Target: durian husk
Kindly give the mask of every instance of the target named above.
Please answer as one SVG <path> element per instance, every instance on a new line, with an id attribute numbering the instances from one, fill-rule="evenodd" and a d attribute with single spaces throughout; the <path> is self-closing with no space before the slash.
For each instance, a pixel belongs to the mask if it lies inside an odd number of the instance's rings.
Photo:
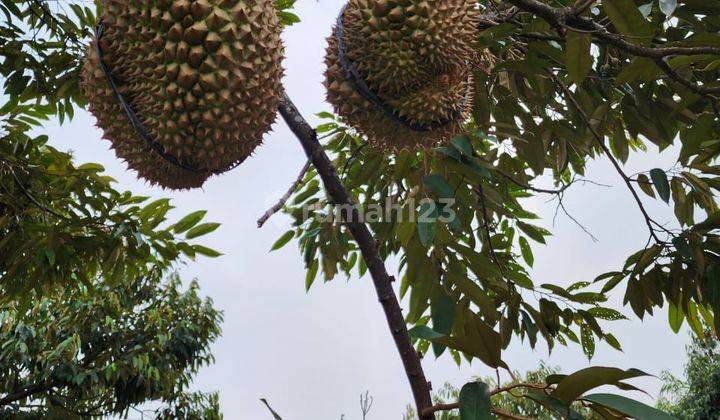
<path id="1" fill-rule="evenodd" d="M 472 72 L 476 65 L 476 28 L 480 17 L 475 1 L 457 0 L 350 0 L 345 9 L 343 16 L 346 57 L 356 65 L 359 73 L 369 88 L 399 116 L 414 125 L 430 127 L 429 131 L 418 131 L 390 117 L 358 92 L 354 83 L 348 77 L 339 60 L 338 43 L 334 33 L 327 41 L 325 81 L 328 100 L 345 122 L 367 137 L 372 144 L 390 151 L 432 147 L 451 138 L 460 131 L 469 114 L 472 95 Z"/>
<path id="2" fill-rule="evenodd" d="M 416 131 L 388 116 L 373 103 L 364 98 L 348 79 L 337 57 L 337 42 L 334 36 L 328 39 L 329 46 L 326 57 L 326 82 L 327 98 L 343 121 L 363 135 L 375 146 L 393 152 L 423 148 L 430 148 L 448 140 L 461 131 L 470 111 L 472 91 L 472 79 L 469 67 L 462 67 L 452 74 L 442 74 L 427 80 L 424 88 L 402 93 L 384 94 L 381 99 L 395 110 L 396 114 L 415 124 L 426 124 L 438 121 L 448 121 L 428 131 Z"/>
<path id="3" fill-rule="evenodd" d="M 144 179 L 167 188 L 182 189 L 200 187 L 210 176 L 227 170 L 250 156 L 274 122 L 281 91 L 282 60 L 281 29 L 272 0 L 161 0 L 149 3 L 138 0 L 108 0 L 102 18 L 104 33 L 99 42 L 104 55 L 104 62 L 118 83 L 118 89 L 130 105 L 152 139 L 163 148 L 164 153 L 188 164 L 192 170 L 171 163 L 144 141 L 132 126 L 100 67 L 93 39 L 88 51 L 83 71 L 82 84 L 90 109 L 118 157 L 122 159 Z"/>
<path id="4" fill-rule="evenodd" d="M 356 63 L 366 82 L 380 93 L 397 93 L 411 88 L 425 85 L 427 79 L 437 75 L 456 72 L 473 60 L 476 53 L 477 32 L 480 16 L 476 0 L 349 0 L 344 13 L 345 39 L 348 58 Z"/>

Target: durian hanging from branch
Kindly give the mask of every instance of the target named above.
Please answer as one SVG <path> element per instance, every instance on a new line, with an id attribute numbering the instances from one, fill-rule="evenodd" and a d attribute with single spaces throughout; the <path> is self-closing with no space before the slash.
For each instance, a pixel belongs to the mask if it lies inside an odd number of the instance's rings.
<path id="1" fill-rule="evenodd" d="M 476 29 L 480 13 L 474 0 L 350 0 L 339 16 L 334 32 L 329 38 L 326 60 L 326 78 L 327 98 L 339 115 L 376 145 L 391 151 L 433 146 L 448 139 L 461 130 L 471 103 L 472 69 L 474 65 Z"/>
<path id="2" fill-rule="evenodd" d="M 107 0 L 95 38 L 89 48 L 83 74 L 83 89 L 105 138 L 111 142 L 116 154 L 144 179 L 167 188 L 180 189 L 200 187 L 210 176 L 230 170 L 250 156 L 274 121 L 281 89 L 282 67 L 281 29 L 272 0 Z"/>

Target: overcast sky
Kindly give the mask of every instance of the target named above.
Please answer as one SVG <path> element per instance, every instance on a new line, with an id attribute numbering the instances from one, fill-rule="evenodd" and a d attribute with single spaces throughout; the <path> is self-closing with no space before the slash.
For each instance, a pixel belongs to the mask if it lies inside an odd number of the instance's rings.
<path id="1" fill-rule="evenodd" d="M 302 150 L 283 122 L 278 122 L 254 156 L 232 172 L 208 181 L 203 190 L 177 193 L 148 187 L 115 158 L 87 113 L 79 113 L 73 121 L 62 126 L 52 123 L 46 128 L 53 146 L 74 152 L 77 162 L 99 162 L 119 183 L 118 188 L 156 197 L 171 197 L 176 208 L 171 215 L 176 218 L 198 209 L 208 209 L 207 220 L 224 224 L 218 231 L 204 238 L 204 242 L 224 253 L 223 258 L 192 261 L 183 271 L 184 278 L 198 277 L 202 288 L 226 314 L 222 337 L 213 347 L 217 363 L 202 370 L 194 384 L 199 390 L 220 390 L 222 409 L 228 419 L 271 419 L 257 399 L 265 397 L 286 420 L 313 419 L 360 419 L 359 394 L 369 389 L 375 400 L 368 419 L 399 419 L 412 396 L 369 278 L 339 279 L 330 284 L 317 283 L 307 295 L 304 290 L 304 269 L 295 242 L 278 252 L 268 253 L 273 242 L 288 228 L 288 219 L 279 214 L 258 231 L 255 220 L 286 191 L 305 161 Z M 527 202 L 528 208 L 546 217 L 543 224 L 555 233 L 546 246 L 535 248 L 536 264 L 532 274 L 536 284 L 551 282 L 566 285 L 619 268 L 629 254 L 642 248 L 647 238 L 646 227 L 631 197 L 608 162 L 591 162 L 587 175 L 588 179 L 615 186 L 611 189 L 594 186 L 573 186 L 566 196 L 565 205 L 600 241 L 595 243 L 563 214 L 552 227 L 555 205 L 544 196 Z M 285 30 L 286 70 L 285 87 L 302 112 L 311 120 L 316 112 L 331 109 L 324 101 L 322 82 L 325 41 L 343 1 L 339 0 L 300 0 L 296 10 L 303 22 Z M 681 373 L 687 334 L 674 335 L 667 325 L 667 313 L 662 310 L 655 318 L 614 323 L 612 329 L 624 347 L 624 354 L 601 343 L 591 364 L 638 368 L 658 376 L 664 368 Z M 550 358 L 542 347 L 535 351 L 515 339 L 503 357 L 514 370 L 535 369 L 541 359 L 560 366 L 567 373 L 590 365 L 578 346 L 555 350 Z M 474 376 L 494 376 L 494 372 L 478 363 L 458 368 L 447 355 L 436 361 L 430 356 L 423 361 L 428 377 L 438 389 L 445 381 L 460 386 Z M 660 155 L 653 153 L 634 158 L 627 166 L 628 172 L 672 166 L 675 157 L 671 151 Z M 668 206 L 648 200 L 648 207 L 660 222 L 674 220 Z M 661 383 L 652 378 L 635 382 L 655 396 Z M 612 300 L 620 305 L 624 287 L 618 287 Z"/>

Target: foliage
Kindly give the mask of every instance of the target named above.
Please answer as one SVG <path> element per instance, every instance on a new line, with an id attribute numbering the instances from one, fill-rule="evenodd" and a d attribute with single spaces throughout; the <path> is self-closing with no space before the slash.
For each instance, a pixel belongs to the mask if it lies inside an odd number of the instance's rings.
<path id="1" fill-rule="evenodd" d="M 1 0 L 0 11 L 5 18 L 0 24 L 0 54 L 3 58 L 0 62 L 0 76 L 3 80 L 3 93 L 7 96 L 0 110 L 0 114 L 34 125 L 49 115 L 56 115 L 62 120 L 73 117 L 75 104 L 84 105 L 84 99 L 80 96 L 79 77 L 85 45 L 81 42 L 92 33 L 95 20 L 95 11 L 81 3 L 50 3 L 39 0 L 22 1 L 12 0 Z"/>
<path id="2" fill-rule="evenodd" d="M 166 223 L 166 215 L 172 208 L 169 199 L 153 200 L 113 189 L 113 181 L 98 164 L 74 165 L 71 155 L 49 146 L 47 136 L 34 134 L 33 128 L 49 117 L 72 118 L 74 105 L 84 105 L 77 86 L 84 40 L 91 32 L 95 12 L 78 4 L 2 0 L 0 10 L 5 18 L 0 24 L 0 77 L 4 82 L 0 124 L 0 408 L 2 417 L 39 418 L 66 418 L 128 414 L 128 410 L 150 403 L 157 418 L 220 418 L 218 395 L 186 391 L 197 369 L 213 360 L 208 347 L 218 336 L 222 317 L 209 300 L 201 298 L 195 281 L 183 288 L 177 275 L 171 274 L 184 259 L 199 255 L 218 256 L 218 252 L 192 241 L 218 228 L 216 223 L 202 223 L 205 211 L 194 212 L 175 223 Z"/>
<path id="3" fill-rule="evenodd" d="M 598 54 L 582 49 L 582 58 L 592 64 L 581 77 L 564 63 L 576 55 L 568 40 L 553 34 L 553 27 L 542 17 L 515 9 L 492 14 L 496 23 L 481 33 L 484 50 L 494 61 L 490 71 L 476 73 L 479 95 L 467 132 L 446 145 L 433 150 L 384 155 L 327 113 L 319 114 L 329 120 L 317 130 L 330 138 L 325 145 L 341 172 L 346 186 L 362 209 L 385 209 L 388 202 L 402 211 L 391 214 L 366 212 L 365 219 L 375 233 L 383 259 L 398 256 L 401 262 L 401 293 L 409 295 L 408 323 L 417 326 L 432 325 L 434 333 L 420 335 L 419 349 L 424 352 L 433 340 L 436 356 L 449 346 L 454 359 L 477 357 L 491 367 L 504 366 L 499 354 L 516 335 L 534 345 L 541 335 L 551 349 L 557 343 L 578 342 L 590 358 L 599 339 L 619 349 L 619 342 L 601 325 L 603 321 L 624 318 L 617 310 L 601 306 L 613 289 L 627 279 L 625 301 L 639 317 L 666 303 L 671 306 L 673 329 L 686 317 L 699 335 L 701 318 L 713 325 L 715 311 L 720 305 L 716 247 L 717 211 L 712 185 L 716 184 L 714 160 L 720 125 L 713 107 L 717 99 L 693 93 L 663 72 L 646 71 L 656 66 L 601 38 L 590 39 Z M 620 269 L 564 287 L 557 284 L 538 284 L 531 279 L 532 243 L 543 244 L 551 233 L 539 225 L 538 216 L 523 209 L 522 200 L 532 195 L 553 194 L 560 200 L 573 184 L 581 183 L 587 159 L 610 158 L 633 195 L 638 188 L 674 202 L 679 227 L 672 230 L 653 221 L 639 196 L 637 202 L 648 225 L 649 240 L 637 238 L 647 245 L 632 255 Z M 310 287 L 319 271 L 326 282 L 356 266 L 361 276 L 366 269 L 346 228 L 328 218 L 337 210 L 325 199 L 315 172 L 308 173 L 286 211 L 294 217 L 295 234 L 308 269 L 306 285 Z M 654 7 L 647 18 L 628 0 L 620 0 L 593 7 L 592 14 L 599 20 L 609 20 L 619 32 L 648 26 L 666 46 L 702 45 L 711 48 L 718 45 L 714 7 L 693 1 L 679 3 L 672 20 Z M 648 144 L 682 149 L 677 171 L 652 170 L 651 175 L 627 176 L 621 167 L 631 151 L 644 151 Z M 673 65 L 678 72 L 693 72 L 694 80 L 713 86 L 717 68 L 706 64 L 718 56 L 683 54 Z M 558 190 L 535 188 L 531 182 L 546 172 L 553 174 Z M 613 12 L 618 4 L 633 11 L 624 19 Z M 707 214 L 707 220 L 693 215 L 697 206 Z M 641 41 L 642 46 L 655 47 L 659 42 Z M 639 67 L 644 70 L 632 78 L 628 75 Z"/>
<path id="4" fill-rule="evenodd" d="M 189 393 L 184 391 L 199 368 L 212 361 L 208 345 L 218 337 L 221 316 L 208 300 L 201 300 L 194 282 L 184 291 L 176 275 L 162 281 L 184 256 L 193 258 L 198 254 L 217 256 L 217 251 L 188 241 L 217 229 L 217 223 L 200 223 L 205 212 L 194 212 L 176 223 L 161 227 L 171 206 L 167 198 L 144 204 L 148 199 L 112 189 L 112 179 L 102 174 L 103 168 L 97 164 L 73 165 L 71 156 L 47 145 L 45 136 L 30 137 L 25 123 L 16 119 L 4 122 L 0 136 L 0 330 L 0 407 L 6 415 L 32 417 L 58 416 L 62 418 L 125 414 L 137 405 L 156 400 L 164 403 L 154 411 L 158 418 L 219 418 L 219 405 L 216 394 Z"/>
<path id="5" fill-rule="evenodd" d="M 184 392 L 197 369 L 213 361 L 208 345 L 218 337 L 221 315 L 208 300 L 199 297 L 197 283 L 193 282 L 184 291 L 178 276 L 172 276 L 164 283 L 158 275 L 120 282 L 116 285 L 99 282 L 88 287 L 81 284 L 36 300 L 25 310 L 15 303 L 3 305 L 0 310 L 0 405 L 8 413 L 20 412 L 40 416 L 53 414 L 64 418 L 126 414 L 130 408 L 149 401 L 160 400 L 167 404 L 156 410 L 157 418 L 219 418 L 217 396 Z"/>
<path id="6" fill-rule="evenodd" d="M 668 372 L 664 372 L 663 376 L 664 384 L 658 407 L 672 414 L 681 419 L 708 419 L 720 417 L 720 343 L 715 339 L 709 337 L 703 338 L 693 337 L 693 341 L 687 349 L 688 360 L 685 369 L 685 380 L 680 380 Z"/>
<path id="7" fill-rule="evenodd" d="M 421 354 L 431 349 L 437 358 L 446 351 L 458 362 L 477 358 L 492 368 L 506 367 L 501 354 L 515 338 L 535 346 L 541 336 L 551 351 L 556 344 L 577 343 L 591 359 L 600 340 L 620 350 L 620 345 L 605 324 L 625 316 L 604 304 L 619 285 L 625 284 L 624 302 L 640 318 L 668 304 L 671 328 L 676 332 L 685 319 L 697 335 L 703 336 L 702 320 L 718 329 L 720 304 L 720 219 L 715 193 L 720 187 L 716 162 L 720 137 L 720 64 L 720 15 L 715 4 L 694 0 L 641 4 L 631 0 L 576 1 L 488 0 L 479 2 L 485 14 L 478 52 L 483 62 L 475 76 L 476 98 L 465 133 L 436 149 L 386 154 L 376 149 L 329 113 L 318 114 L 327 121 L 317 128 L 364 222 L 372 229 L 382 259 L 400 261 L 400 295 L 408 299 L 406 319 Z M 635 239 L 641 248 L 615 270 L 577 282 L 541 283 L 532 278 L 533 246 L 544 245 L 549 234 L 536 215 L 525 210 L 522 200 L 535 195 L 553 195 L 562 209 L 562 198 L 584 180 L 586 163 L 592 159 L 609 159 L 638 210 L 638 220 L 648 227 L 648 236 Z M 354 212 L 334 206 L 322 189 L 317 171 L 309 170 L 285 210 L 294 218 L 293 228 L 280 238 L 274 249 L 296 238 L 307 269 L 306 288 L 310 288 L 318 276 L 329 282 L 340 273 L 364 275 L 367 269 L 356 242 L 341 221 Z M 622 166 L 632 154 L 652 148 L 678 150 L 678 162 L 672 169 L 650 168 L 636 175 L 628 175 Z M 668 225 L 657 222 L 645 207 L 649 198 L 672 204 L 677 221 Z M 618 397 L 610 405 L 621 411 L 646 410 Z M 557 189 L 540 188 L 533 185 L 543 175 L 551 175 Z M 608 402 L 607 396 L 600 395 L 595 403 Z"/>
<path id="8" fill-rule="evenodd" d="M 135 196 L 128 192 L 120 193 L 112 188 L 112 179 L 102 173 L 103 168 L 96 164 L 73 165 L 70 155 L 48 146 L 46 136 L 29 137 L 26 128 L 15 120 L 7 122 L 4 134 L 0 134 L 0 254 L 0 280 L 1 300 L 16 297 L 28 297 L 31 290 L 42 293 L 56 286 L 89 285 L 99 275 L 112 284 L 117 284 L 125 279 L 151 275 L 151 271 L 166 268 L 182 254 L 191 258 L 199 254 L 218 256 L 217 252 L 181 239 L 178 235 L 184 233 L 191 240 L 196 234 L 213 230 L 217 224 L 206 224 L 193 227 L 203 213 L 198 213 L 177 224 L 161 227 L 171 206 L 169 200 L 162 199 L 147 203 L 148 197 Z"/>
<path id="9" fill-rule="evenodd" d="M 528 392 L 520 387 L 517 391 L 513 391 L 514 395 L 507 393 L 499 393 L 492 396 L 492 406 L 510 414 L 518 415 L 537 420 L 555 420 L 563 418 L 528 399 L 520 397 Z M 489 377 L 481 380 L 482 382 L 505 388 L 522 383 L 537 384 L 542 384 L 546 377 L 558 374 L 560 370 L 556 367 L 550 367 L 542 362 L 538 369 L 529 371 L 521 376 L 516 372 L 517 381 L 515 380 L 498 385 L 497 380 Z M 446 404 L 458 401 L 460 390 L 446 382 L 438 391 L 434 392 L 433 399 L 434 404 Z M 437 417 L 438 420 L 460 420 L 458 409 L 439 413 Z M 585 418 L 591 418 L 593 412 L 576 402 L 572 407 Z M 415 419 L 414 409 L 409 404 L 406 413 L 403 418 L 407 420 Z"/>

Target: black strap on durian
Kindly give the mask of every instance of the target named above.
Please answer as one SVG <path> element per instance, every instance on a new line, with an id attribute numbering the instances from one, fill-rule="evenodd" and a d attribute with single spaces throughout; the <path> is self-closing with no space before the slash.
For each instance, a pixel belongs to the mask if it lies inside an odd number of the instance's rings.
<path id="1" fill-rule="evenodd" d="M 238 166 L 241 162 L 239 161 L 232 164 L 227 169 L 211 171 L 203 170 L 185 160 L 180 160 L 170 154 L 165 152 L 164 147 L 151 137 L 137 116 L 132 107 L 118 89 L 116 80 L 104 62 L 104 55 L 100 45 L 100 40 L 104 33 L 104 25 L 100 21 L 95 28 L 95 51 L 98 56 L 100 68 L 104 74 L 112 91 L 125 112 L 128 119 L 140 138 L 163 159 L 176 166 L 190 172 L 204 174 L 210 173 L 217 174 L 233 169 Z"/>
<path id="2" fill-rule="evenodd" d="M 467 97 L 463 97 L 463 100 L 458 108 L 454 109 L 449 116 L 443 119 L 425 123 L 418 124 L 399 114 L 395 109 L 380 98 L 367 84 L 359 72 L 357 66 L 347 55 L 344 34 L 345 30 L 344 17 L 347 6 L 347 3 L 342 9 L 338 16 L 334 35 L 336 39 L 338 48 L 338 59 L 346 77 L 356 91 L 364 98 L 376 106 L 391 120 L 404 126 L 413 131 L 420 132 L 428 132 L 447 125 L 457 120 L 461 116 L 462 112 L 466 105 Z"/>

